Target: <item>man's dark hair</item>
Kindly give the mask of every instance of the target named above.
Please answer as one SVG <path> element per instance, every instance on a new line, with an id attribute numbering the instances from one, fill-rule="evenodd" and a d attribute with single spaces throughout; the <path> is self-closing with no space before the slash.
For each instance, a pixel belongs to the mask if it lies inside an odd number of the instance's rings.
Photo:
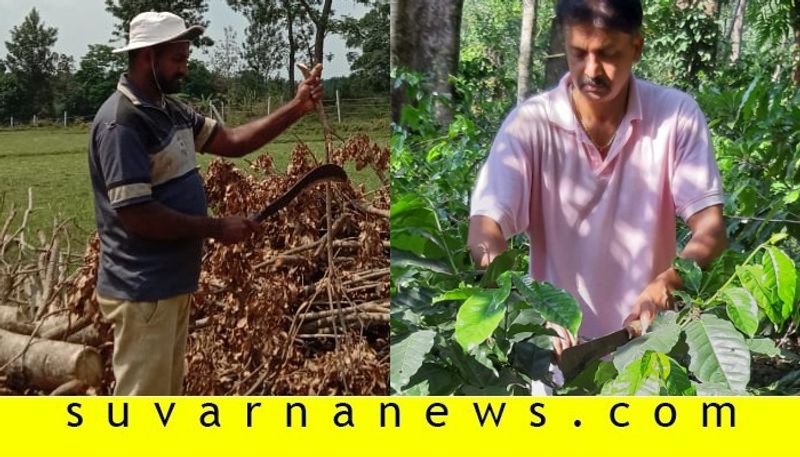
<path id="1" fill-rule="evenodd" d="M 642 24 L 643 13 L 640 0 L 560 0 L 556 7 L 556 19 L 560 26 L 582 24 L 590 24 L 596 27 L 633 34 L 639 32 Z"/>

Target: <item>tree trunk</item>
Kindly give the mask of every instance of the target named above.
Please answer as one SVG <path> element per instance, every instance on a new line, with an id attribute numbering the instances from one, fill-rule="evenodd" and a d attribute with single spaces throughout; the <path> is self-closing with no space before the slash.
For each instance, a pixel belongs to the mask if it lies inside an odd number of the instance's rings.
<path id="1" fill-rule="evenodd" d="M 22 376 L 25 385 L 48 390 L 52 390 L 72 380 L 76 379 L 90 386 L 99 386 L 102 376 L 103 366 L 100 354 L 96 349 L 78 344 L 34 338 L 29 346 L 25 349 L 31 337 L 27 335 L 21 335 L 4 330 L 0 330 L 0 367 L 10 363 L 4 372 L 14 376 Z M 24 351 L 23 356 L 17 356 Z"/>
<path id="2" fill-rule="evenodd" d="M 746 6 L 746 0 L 737 0 L 735 7 L 733 20 L 729 37 L 731 44 L 731 62 L 736 63 L 740 57 L 741 47 L 741 43 L 744 24 L 744 14 Z"/>
<path id="3" fill-rule="evenodd" d="M 324 56 L 324 39 L 327 32 L 328 19 L 330 15 L 332 0 L 325 0 L 323 6 L 322 12 L 320 14 L 318 22 L 316 24 L 315 47 L 315 63 L 322 63 Z"/>
<path id="4" fill-rule="evenodd" d="M 522 21 L 518 62 L 517 93 L 517 100 L 519 104 L 527 97 L 530 91 L 530 70 L 532 50 L 532 42 L 536 29 L 536 19 L 538 0 L 523 0 Z"/>
<path id="5" fill-rule="evenodd" d="M 19 308 L 15 306 L 10 306 L 0 305 L 0 329 L 3 329 L 20 334 L 25 334 L 30 335 L 36 328 L 39 322 L 31 322 L 19 313 Z M 39 328 L 37 335 L 43 337 L 50 335 L 70 327 L 70 321 L 64 316 L 55 315 L 46 318 L 44 322 Z M 96 345 L 100 342 L 100 338 L 96 328 L 90 325 L 71 334 L 67 337 L 65 341 L 82 344 L 92 345 Z M 73 328 L 77 323 L 72 321 Z"/>
<path id="6" fill-rule="evenodd" d="M 545 83 L 546 87 L 552 87 L 558 84 L 561 78 L 568 70 L 567 60 L 565 54 L 563 33 L 559 24 L 554 21 L 550 29 L 548 54 L 545 64 Z"/>
<path id="7" fill-rule="evenodd" d="M 460 44 L 460 29 L 463 0 L 391 0 L 391 20 L 390 41 L 392 66 L 421 73 L 427 78 L 424 87 L 426 94 L 436 94 L 445 98 L 452 98 L 453 89 L 449 77 L 457 72 Z M 398 123 L 401 106 L 406 103 L 404 86 L 392 89 L 392 120 Z M 452 109 L 446 104 L 435 101 L 434 114 L 440 125 L 447 125 L 452 119 Z"/>
<path id="8" fill-rule="evenodd" d="M 296 90 L 295 73 L 295 55 L 297 46 L 295 40 L 293 28 L 293 22 L 295 18 L 294 14 L 293 5 L 289 2 L 284 2 L 284 7 L 286 12 L 287 28 L 287 36 L 289 49 L 288 56 L 289 60 L 288 65 L 289 91 L 288 96 L 290 100 L 294 95 Z"/>
<path id="9" fill-rule="evenodd" d="M 792 75 L 792 81 L 795 86 L 800 86 L 800 0 L 793 0 L 792 5 L 790 19 L 794 37 L 794 50 L 793 48 L 794 59 Z"/>

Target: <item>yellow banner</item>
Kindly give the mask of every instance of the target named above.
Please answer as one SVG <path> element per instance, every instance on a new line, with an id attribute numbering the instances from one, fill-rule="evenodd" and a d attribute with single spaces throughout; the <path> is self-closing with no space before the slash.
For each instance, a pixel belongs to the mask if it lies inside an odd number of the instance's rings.
<path id="1" fill-rule="evenodd" d="M 241 455 L 278 456 L 295 455 L 327 457 L 338 456 L 489 456 L 507 455 L 599 456 L 762 455 L 794 455 L 797 451 L 797 413 L 800 409 L 800 398 L 774 397 L 550 397 L 546 398 L 454 397 L 139 397 L 135 398 L 83 397 L 37 398 L 9 397 L 0 399 L 0 456 L 48 455 L 113 456 L 189 455 L 193 457 Z"/>

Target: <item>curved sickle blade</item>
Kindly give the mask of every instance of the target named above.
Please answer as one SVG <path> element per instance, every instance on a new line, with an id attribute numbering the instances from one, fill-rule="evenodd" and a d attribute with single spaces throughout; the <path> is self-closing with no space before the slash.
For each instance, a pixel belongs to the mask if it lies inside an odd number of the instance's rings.
<path id="1" fill-rule="evenodd" d="M 318 183 L 328 181 L 346 181 L 347 177 L 346 173 L 340 166 L 333 164 L 325 164 L 309 171 L 284 193 L 259 212 L 251 216 L 250 219 L 259 222 L 264 220 L 277 212 L 286 206 L 298 195 L 306 188 Z"/>

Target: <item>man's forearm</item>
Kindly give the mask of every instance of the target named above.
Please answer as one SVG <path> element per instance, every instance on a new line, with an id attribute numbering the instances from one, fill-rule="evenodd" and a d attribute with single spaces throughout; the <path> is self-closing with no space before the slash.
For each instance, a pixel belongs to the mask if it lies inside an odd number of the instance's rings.
<path id="1" fill-rule="evenodd" d="M 713 262 L 727 247 L 727 239 L 721 207 L 714 206 L 701 211 L 697 216 L 690 219 L 689 224 L 692 229 L 692 237 L 679 255 L 682 258 L 693 260 L 703 269 L 707 269 Z M 663 281 L 670 291 L 682 288 L 682 280 L 676 271 L 670 267 L 658 276 L 657 280 Z"/>
<path id="2" fill-rule="evenodd" d="M 279 135 L 303 116 L 304 114 L 296 100 L 292 99 L 289 103 L 285 104 L 269 115 L 255 120 L 227 131 L 228 143 L 219 151 L 220 155 L 231 157 L 241 157 L 259 148 Z"/>
<path id="3" fill-rule="evenodd" d="M 504 252 L 507 248 L 507 243 L 500 227 L 493 219 L 485 216 L 473 216 L 470 220 L 468 235 L 468 246 L 475 264 L 480 268 L 486 268 L 496 256 Z"/>
<path id="4" fill-rule="evenodd" d="M 120 209 L 117 212 L 124 228 L 128 231 L 140 237 L 157 240 L 171 240 L 189 238 L 217 238 L 221 236 L 222 228 L 221 221 L 207 216 L 185 214 L 174 210 L 158 202 L 150 202 Z"/>

